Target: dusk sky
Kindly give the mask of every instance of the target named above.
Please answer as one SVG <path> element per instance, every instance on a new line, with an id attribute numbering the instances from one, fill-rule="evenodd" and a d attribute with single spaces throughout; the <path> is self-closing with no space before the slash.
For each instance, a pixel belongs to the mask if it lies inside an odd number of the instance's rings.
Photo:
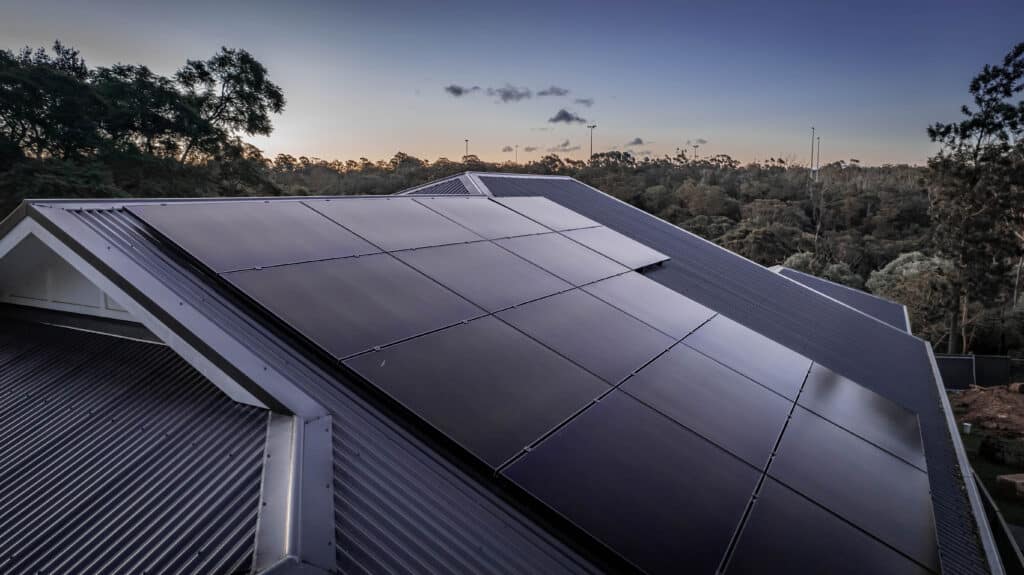
<path id="1" fill-rule="evenodd" d="M 464 137 L 470 139 L 470 151 L 489 161 L 512 160 L 503 147 L 519 145 L 519 161 L 537 158 L 551 150 L 582 160 L 589 151 L 588 129 L 581 123 L 549 122 L 561 109 L 596 125 L 594 151 L 621 149 L 636 153 L 671 154 L 689 140 L 706 140 L 699 154 L 726 153 L 742 161 L 780 157 L 807 163 L 810 125 L 822 136 L 822 163 L 855 157 L 868 164 L 924 162 L 934 149 L 924 131 L 930 122 L 956 120 L 970 80 L 985 63 L 997 63 L 1015 43 L 1024 41 L 1023 1 L 835 2 L 622 2 L 319 2 L 89 2 L 37 0 L 11 3 L 1 0 L 0 48 L 48 45 L 56 38 L 79 49 L 91 66 L 138 62 L 169 76 L 189 58 L 206 59 L 222 45 L 247 49 L 269 68 L 271 78 L 283 88 L 289 103 L 270 137 L 251 139 L 269 156 L 286 153 L 330 159 L 387 158 L 400 151 L 428 159 L 461 157 Z M 478 89 L 456 98 L 444 89 L 452 85 Z M 522 98 L 501 102 L 506 85 Z M 539 95 L 553 86 L 569 92 L 563 95 Z"/>

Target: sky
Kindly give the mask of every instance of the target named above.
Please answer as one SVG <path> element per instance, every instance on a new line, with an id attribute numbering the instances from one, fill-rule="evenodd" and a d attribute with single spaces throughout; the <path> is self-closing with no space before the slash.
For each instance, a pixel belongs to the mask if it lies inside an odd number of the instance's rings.
<path id="1" fill-rule="evenodd" d="M 133 62 L 170 76 L 188 59 L 206 59 L 223 46 L 246 49 L 267 66 L 271 79 L 283 88 L 288 104 L 270 136 L 248 138 L 269 156 L 286 153 L 326 159 L 387 159 L 399 151 L 427 159 L 462 157 L 469 138 L 469 151 L 490 162 L 514 159 L 532 160 L 550 152 L 585 160 L 590 148 L 588 124 L 594 124 L 593 151 L 622 150 L 659 156 L 700 141 L 698 156 L 725 153 L 743 162 L 779 157 L 807 165 L 812 125 L 821 139 L 821 163 L 857 158 L 864 164 L 902 163 L 923 164 L 935 149 L 924 131 L 931 122 L 957 120 L 970 80 L 986 63 L 997 63 L 1024 35 L 1024 1 L 963 0 L 827 2 L 701 0 L 697 1 L 482 2 L 438 1 L 232 2 L 160 1 L 0 0 L 0 49 L 50 45 L 55 38 L 80 50 L 90 66 Z M 445 88 L 454 85 L 470 90 L 457 97 Z"/>

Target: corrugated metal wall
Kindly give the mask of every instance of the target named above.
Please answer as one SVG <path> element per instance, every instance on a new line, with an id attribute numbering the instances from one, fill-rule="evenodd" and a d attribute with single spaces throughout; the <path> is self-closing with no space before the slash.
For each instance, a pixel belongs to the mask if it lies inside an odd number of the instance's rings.
<path id="1" fill-rule="evenodd" d="M 233 402 L 165 346 L 7 320 L 0 324 L 0 573 L 228 574 L 249 571 L 253 549 L 268 412 Z"/>

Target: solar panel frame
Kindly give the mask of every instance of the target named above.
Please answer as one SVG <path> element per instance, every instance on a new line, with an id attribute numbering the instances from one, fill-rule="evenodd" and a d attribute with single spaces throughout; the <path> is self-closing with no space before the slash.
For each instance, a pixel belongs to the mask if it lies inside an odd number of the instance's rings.
<path id="1" fill-rule="evenodd" d="M 600 224 L 543 197 L 507 197 L 503 198 L 493 198 L 494 201 L 527 217 L 555 231 L 565 231 L 583 228 L 600 226 Z"/>
<path id="2" fill-rule="evenodd" d="M 657 264 L 668 260 L 669 256 L 665 255 L 607 227 L 601 226 L 560 232 L 567 237 L 631 269 L 636 270 Z"/>
<path id="3" fill-rule="evenodd" d="M 583 286 L 585 291 L 622 310 L 664 333 L 677 339 L 683 338 L 715 315 L 715 312 L 674 291 L 648 279 L 638 272 L 629 272 Z"/>
<path id="4" fill-rule="evenodd" d="M 629 271 L 626 267 L 557 233 L 553 233 L 505 239 L 494 241 L 499 245 L 570 283 L 577 287 Z"/>
<path id="5" fill-rule="evenodd" d="M 551 232 L 551 230 L 497 203 L 485 198 L 467 196 L 465 197 L 444 197 L 418 198 L 413 200 L 487 239 L 496 239 Z"/>
<path id="6" fill-rule="evenodd" d="M 390 196 L 377 198 L 344 198 L 333 200 L 304 200 L 306 205 L 385 251 L 391 251 L 484 240 L 480 236 L 417 202 L 414 197 Z M 489 201 L 485 198 L 467 198 L 467 201 Z"/>

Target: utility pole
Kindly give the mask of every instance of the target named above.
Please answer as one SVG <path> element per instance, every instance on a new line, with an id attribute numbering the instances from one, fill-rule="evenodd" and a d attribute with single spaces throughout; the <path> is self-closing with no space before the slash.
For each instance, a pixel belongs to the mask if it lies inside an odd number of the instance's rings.
<path id="1" fill-rule="evenodd" d="M 811 128 L 811 154 L 810 158 L 809 171 L 810 179 L 814 179 L 814 163 L 815 141 L 815 128 L 813 125 Z"/>
<path id="2" fill-rule="evenodd" d="M 588 156 L 592 159 L 594 154 L 593 151 L 593 133 L 594 129 L 598 126 L 595 124 L 590 124 L 592 125 L 587 125 L 587 129 L 588 127 L 590 131 L 590 156 Z"/>
<path id="3" fill-rule="evenodd" d="M 466 139 L 464 140 L 465 144 L 465 153 L 464 157 L 468 157 L 469 153 L 468 151 L 469 139 Z"/>
<path id="4" fill-rule="evenodd" d="M 815 167 L 815 178 L 816 182 L 820 174 L 820 136 L 816 138 L 817 146 L 817 159 Z"/>
<path id="5" fill-rule="evenodd" d="M 519 145 L 517 144 L 513 147 L 515 147 L 514 163 L 517 164 L 518 164 L 518 151 Z"/>
<path id="6" fill-rule="evenodd" d="M 696 160 L 698 156 L 698 152 L 697 151 L 699 147 L 699 144 L 693 144 L 692 146 L 694 150 L 694 155 L 693 159 Z"/>

